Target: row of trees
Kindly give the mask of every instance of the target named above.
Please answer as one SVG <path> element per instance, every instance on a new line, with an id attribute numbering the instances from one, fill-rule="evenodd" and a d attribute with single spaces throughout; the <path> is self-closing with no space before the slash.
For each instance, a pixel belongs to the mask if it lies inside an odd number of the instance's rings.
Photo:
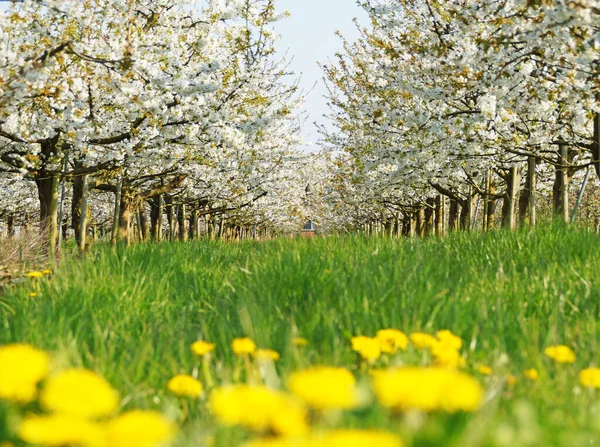
<path id="1" fill-rule="evenodd" d="M 600 34 L 598 24 L 600 12 L 597 2 L 589 0 L 360 0 L 372 23 L 355 43 L 346 41 L 344 51 L 325 67 L 334 131 L 322 130 L 331 150 L 338 154 L 338 190 L 342 191 L 344 215 L 354 215 L 355 225 L 371 227 L 374 222 L 387 230 L 411 233 L 443 232 L 449 229 L 473 227 L 476 214 L 486 230 L 494 227 L 497 207 L 505 226 L 513 229 L 519 221 L 535 225 L 539 200 L 550 195 L 554 214 L 568 222 L 577 194 L 573 188 L 600 174 Z"/>
<path id="2" fill-rule="evenodd" d="M 14 1 L 0 17 L 0 214 L 9 234 L 38 216 L 54 250 L 63 226 L 65 236 L 70 226 L 82 248 L 91 222 L 95 232 L 114 239 L 161 239 L 164 227 L 170 237 L 196 237 L 201 228 L 216 235 L 235 231 L 240 235 L 300 224 L 307 214 L 305 188 L 310 175 L 305 155 L 297 151 L 302 115 L 298 112 L 302 99 L 284 61 L 275 55 L 273 23 L 279 19 L 273 0 L 207 0 L 190 6 L 183 0 L 43 0 Z"/>

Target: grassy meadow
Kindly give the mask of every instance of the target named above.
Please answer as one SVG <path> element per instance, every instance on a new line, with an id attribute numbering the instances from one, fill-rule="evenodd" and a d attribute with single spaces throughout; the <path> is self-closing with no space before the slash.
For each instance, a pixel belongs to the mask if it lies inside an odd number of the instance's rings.
<path id="1" fill-rule="evenodd" d="M 0 294 L 0 345 L 18 342 L 28 343 L 52 353 L 54 370 L 69 366 L 84 366 L 101 374 L 119 391 L 121 408 L 157 409 L 177 421 L 180 429 L 174 446 L 236 446 L 255 436 L 244 428 L 219 425 L 206 404 L 211 391 L 201 359 L 193 355 L 189 345 L 200 338 L 217 344 L 208 364 L 211 378 L 218 384 L 247 380 L 254 374 L 283 387 L 290 372 L 312 365 L 344 366 L 353 372 L 366 399 L 358 408 L 341 412 L 312 413 L 311 424 L 318 429 L 325 427 L 377 428 L 398 434 L 407 447 L 453 446 L 580 446 L 600 444 L 600 400 L 597 390 L 580 385 L 579 371 L 600 364 L 599 308 L 600 304 L 600 235 L 550 225 L 535 231 L 495 232 L 488 234 L 454 234 L 444 239 L 396 240 L 352 236 L 235 243 L 208 241 L 184 243 L 141 244 L 126 248 L 97 247 L 85 260 L 65 260 L 50 278 L 34 279 Z M 463 339 L 461 353 L 467 363 L 460 369 L 476 378 L 486 391 L 479 410 L 472 413 L 424 413 L 391 411 L 378 405 L 369 390 L 369 370 L 394 365 L 431 363 L 427 354 L 412 347 L 368 364 L 350 349 L 353 335 L 374 336 L 379 329 L 397 328 L 407 334 L 448 329 Z M 256 372 L 252 360 L 236 357 L 231 348 L 233 338 L 250 336 L 259 347 L 275 349 L 282 358 Z M 198 375 L 205 388 L 199 400 L 171 395 L 166 386 L 170 378 L 179 373 Z M 546 347 L 563 343 L 576 353 L 575 363 L 556 363 L 543 354 Z M 0 402 L 0 435 L 21 446 L 11 433 L 15 416 L 8 417 L 11 407 Z M 524 371 L 535 367 L 540 380 L 526 379 Z M 309 340 L 304 348 L 291 343 L 296 336 Z M 489 375 L 480 373 L 480 366 L 492 368 Z"/>

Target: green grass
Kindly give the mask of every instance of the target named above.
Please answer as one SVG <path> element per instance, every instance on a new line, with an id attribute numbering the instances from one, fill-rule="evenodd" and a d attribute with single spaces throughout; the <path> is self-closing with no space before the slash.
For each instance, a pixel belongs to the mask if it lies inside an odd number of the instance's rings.
<path id="1" fill-rule="evenodd" d="M 434 416 L 417 420 L 413 417 L 393 416 L 373 405 L 344 415 L 337 426 L 375 426 L 398 432 L 410 446 L 574 446 L 600 442 L 600 414 L 596 392 L 579 387 L 578 371 L 600 363 L 600 282 L 600 235 L 550 226 L 535 231 L 499 232 L 488 234 L 456 234 L 447 238 L 418 241 L 340 237 L 233 244 L 214 242 L 143 244 L 114 252 L 101 246 L 87 260 L 65 262 L 51 280 L 11 290 L 0 296 L 0 343 L 27 342 L 55 353 L 57 365 L 83 365 L 101 373 L 123 394 L 125 408 L 156 408 L 181 417 L 180 403 L 166 393 L 165 384 L 173 374 L 191 371 L 199 365 L 188 348 L 195 339 L 204 338 L 217 343 L 213 373 L 224 381 L 230 380 L 236 361 L 229 347 L 231 339 L 248 334 L 262 347 L 271 347 L 283 355 L 277 366 L 281 376 L 305 364 L 344 365 L 358 370 L 356 355 L 350 350 L 349 338 L 356 334 L 373 335 L 380 328 L 394 327 L 406 332 L 450 329 L 464 339 L 469 372 L 482 364 L 493 366 L 494 375 L 480 378 L 488 393 L 484 407 L 475 415 Z M 245 436 L 243 430 L 216 429 L 204 405 L 193 404 L 183 425 L 182 446 L 203 445 L 201 439 L 216 434 L 216 446 L 228 446 Z M 554 365 L 542 355 L 545 346 L 566 343 L 578 353 L 575 365 Z M 298 334 L 311 340 L 301 356 L 292 350 L 290 339 Z M 540 370 L 540 384 L 527 383 L 521 373 L 531 366 Z M 515 387 L 506 386 L 505 374 L 518 376 Z M 28 293 L 39 287 L 39 296 L 30 300 Z M 408 352 L 406 359 L 416 358 L 416 353 Z"/>

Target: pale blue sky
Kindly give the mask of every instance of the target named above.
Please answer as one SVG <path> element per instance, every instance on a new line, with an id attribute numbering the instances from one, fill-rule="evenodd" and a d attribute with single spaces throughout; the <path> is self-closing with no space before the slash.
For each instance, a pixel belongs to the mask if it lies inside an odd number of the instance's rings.
<path id="1" fill-rule="evenodd" d="M 319 137 L 313 122 L 325 123 L 326 119 L 321 116 L 329 111 L 324 96 L 327 92 L 322 80 L 323 74 L 317 63 L 325 62 L 342 49 L 342 41 L 334 32 L 339 31 L 349 40 L 355 40 L 359 34 L 353 22 L 353 18 L 357 17 L 363 26 L 367 24 L 367 17 L 363 10 L 357 6 L 355 0 L 277 0 L 276 5 L 279 11 L 288 10 L 292 16 L 276 24 L 276 30 L 283 36 L 278 46 L 279 52 L 283 53 L 289 49 L 289 56 L 294 58 L 290 67 L 296 74 L 302 74 L 301 87 L 307 91 L 317 84 L 307 97 L 305 108 L 309 115 L 303 133 L 307 143 L 316 143 Z"/>

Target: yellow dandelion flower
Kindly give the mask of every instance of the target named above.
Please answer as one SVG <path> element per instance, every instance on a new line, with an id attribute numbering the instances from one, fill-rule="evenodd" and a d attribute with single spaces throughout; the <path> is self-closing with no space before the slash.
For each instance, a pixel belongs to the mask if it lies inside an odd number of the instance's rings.
<path id="1" fill-rule="evenodd" d="M 591 367 L 581 371 L 579 377 L 581 385 L 588 387 L 596 388 L 600 388 L 600 368 Z"/>
<path id="2" fill-rule="evenodd" d="M 414 409 L 425 411 L 433 411 L 440 410 L 448 412 L 464 411 L 468 412 L 476 410 L 479 406 L 483 397 L 483 390 L 480 384 L 471 376 L 452 370 L 428 367 L 407 367 L 403 368 L 374 371 L 372 384 L 375 393 L 381 404 L 387 407 L 401 410 Z"/>
<path id="3" fill-rule="evenodd" d="M 483 375 L 489 375 L 493 372 L 492 371 L 491 367 L 482 365 L 478 367 L 478 372 Z"/>
<path id="4" fill-rule="evenodd" d="M 309 426 L 307 422 L 307 409 L 303 406 L 299 404 L 289 396 L 285 397 L 282 397 L 282 401 L 288 401 L 274 416 L 271 422 L 271 428 L 273 432 L 285 436 L 293 436 L 295 437 L 303 435 L 309 432 Z"/>
<path id="5" fill-rule="evenodd" d="M 539 374 L 537 370 L 535 369 L 528 369 L 524 371 L 524 376 L 529 379 L 533 381 L 535 381 L 539 380 Z"/>
<path id="6" fill-rule="evenodd" d="M 259 438 L 244 443 L 240 447 L 309 447 L 308 441 L 304 439 L 294 438 Z"/>
<path id="7" fill-rule="evenodd" d="M 23 403 L 27 403 L 34 400 L 37 390 L 37 385 L 48 373 L 50 361 L 48 354 L 29 345 L 23 344 L 9 344 L 11 345 L 0 346 L 0 398 Z"/>
<path id="8" fill-rule="evenodd" d="M 41 278 L 45 275 L 42 272 L 38 271 L 31 271 L 26 274 L 27 277 L 37 279 Z"/>
<path id="9" fill-rule="evenodd" d="M 52 274 L 52 270 L 48 269 L 44 269 L 46 270 L 42 270 L 42 274 L 46 276 L 50 275 Z"/>
<path id="10" fill-rule="evenodd" d="M 30 292 L 29 294 L 29 298 L 33 298 L 37 297 L 38 294 L 35 292 Z"/>
<path id="11" fill-rule="evenodd" d="M 174 438 L 176 431 L 176 426 L 163 415 L 153 411 L 133 410 L 120 415 L 106 424 L 105 435 L 106 441 L 106 445 L 112 447 L 154 447 L 165 444 Z"/>
<path id="12" fill-rule="evenodd" d="M 365 360 L 370 362 L 374 362 L 380 357 L 381 353 L 380 343 L 378 339 L 364 336 L 356 336 L 351 339 L 352 350 L 356 352 Z"/>
<path id="13" fill-rule="evenodd" d="M 517 383 L 518 380 L 516 376 L 511 374 L 509 374 L 505 376 L 507 384 L 512 387 L 513 386 Z"/>
<path id="14" fill-rule="evenodd" d="M 49 378 L 40 395 L 40 402 L 45 409 L 59 413 L 90 418 L 108 416 L 118 408 L 119 402 L 119 395 L 110 385 L 107 381 L 92 371 L 74 368 L 65 370 L 53 377 Z"/>
<path id="15" fill-rule="evenodd" d="M 453 348 L 448 346 L 443 342 L 439 343 L 436 343 L 431 349 L 432 356 L 434 357 L 435 363 L 438 366 L 446 368 L 457 368 L 464 367 L 466 363 L 465 359 L 461 356 L 460 352 Z"/>
<path id="16" fill-rule="evenodd" d="M 17 433 L 20 438 L 30 444 L 45 446 L 93 446 L 98 445 L 98 441 L 102 436 L 102 431 L 99 424 L 89 421 L 84 418 L 76 416 L 61 414 L 54 414 L 52 415 L 41 415 L 28 416 L 23 419 L 18 427 Z"/>
<path id="17" fill-rule="evenodd" d="M 209 404 L 211 411 L 222 424 L 230 426 L 240 425 L 254 431 L 263 433 L 269 431 L 286 436 L 296 436 L 304 434 L 309 430 L 306 421 L 306 410 L 291 397 L 285 393 L 270 389 L 264 386 L 240 385 L 220 387 L 211 393 Z"/>
<path id="18" fill-rule="evenodd" d="M 253 340 L 247 337 L 243 338 L 237 338 L 232 341 L 232 348 L 235 354 L 239 356 L 244 355 L 248 355 L 254 353 L 256 349 L 256 345 Z"/>
<path id="19" fill-rule="evenodd" d="M 401 447 L 402 443 L 399 437 L 393 434 L 381 431 L 367 430 L 340 429 L 331 431 L 319 436 L 317 445 L 325 447 L 363 447 L 367 446 L 388 447 Z"/>
<path id="20" fill-rule="evenodd" d="M 365 447 L 369 446 L 384 447 L 402 447 L 403 444 L 398 436 L 387 432 L 371 430 L 347 429 L 341 429 L 320 433 L 315 433 L 309 436 L 301 438 L 266 438 L 253 440 L 243 444 L 242 447 Z"/>
<path id="21" fill-rule="evenodd" d="M 448 330 L 439 330 L 436 334 L 438 341 L 446 347 L 451 349 L 460 350 L 463 344 L 462 339 Z"/>
<path id="22" fill-rule="evenodd" d="M 574 363 L 576 358 L 575 354 L 572 349 L 567 346 L 563 345 L 558 345 L 552 346 L 546 348 L 544 352 L 546 356 L 558 363 Z"/>
<path id="23" fill-rule="evenodd" d="M 254 352 L 254 357 L 259 360 L 268 360 L 275 361 L 279 360 L 280 357 L 279 353 L 271 349 L 259 349 Z"/>
<path id="24" fill-rule="evenodd" d="M 174 394 L 178 396 L 185 397 L 199 397 L 202 393 L 203 387 L 200 381 L 189 375 L 177 375 L 170 379 L 167 385 L 168 390 Z"/>
<path id="25" fill-rule="evenodd" d="M 300 337 L 295 337 L 294 339 L 293 337 L 292 344 L 295 346 L 301 347 L 306 346 L 310 343 L 309 342 L 306 338 Z"/>
<path id="26" fill-rule="evenodd" d="M 203 356 L 211 352 L 215 349 L 215 344 L 200 340 L 195 342 L 191 345 L 192 352 L 197 356 Z"/>
<path id="27" fill-rule="evenodd" d="M 408 345 L 408 337 L 402 332 L 398 330 L 394 329 L 385 329 L 377 331 L 376 338 L 379 342 L 380 346 L 382 352 L 390 354 L 394 354 L 399 349 L 406 350 Z"/>
<path id="28" fill-rule="evenodd" d="M 347 369 L 343 368 L 328 367 L 322 366 L 294 372 L 289 376 L 288 385 L 291 392 L 312 407 L 319 410 L 336 409 L 350 409 L 357 406 L 357 402 L 356 381 L 353 375 Z"/>
<path id="29" fill-rule="evenodd" d="M 418 349 L 429 349 L 439 341 L 435 337 L 429 334 L 420 332 L 415 332 L 410 335 L 410 339 L 414 346 Z"/>

